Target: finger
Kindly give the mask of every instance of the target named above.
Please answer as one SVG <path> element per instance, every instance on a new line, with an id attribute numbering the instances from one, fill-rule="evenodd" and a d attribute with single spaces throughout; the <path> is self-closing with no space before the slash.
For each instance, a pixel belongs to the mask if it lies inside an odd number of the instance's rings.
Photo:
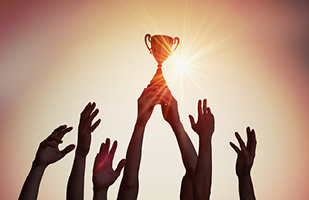
<path id="1" fill-rule="evenodd" d="M 110 139 L 108 138 L 106 138 L 105 147 L 104 151 L 102 153 L 102 157 L 104 157 L 104 159 L 107 155 L 109 150 L 110 144 Z"/>
<path id="2" fill-rule="evenodd" d="M 106 143 L 102 142 L 100 147 L 99 154 L 103 153 L 105 148 L 105 144 Z"/>
<path id="3" fill-rule="evenodd" d="M 113 160 L 115 152 L 117 148 L 117 141 L 116 139 L 113 143 L 112 147 L 109 153 L 109 157 L 112 161 Z"/>
<path id="4" fill-rule="evenodd" d="M 116 170 L 114 171 L 118 174 L 120 174 L 121 171 L 124 167 L 126 163 L 126 161 L 127 160 L 123 159 L 118 163 Z"/>
<path id="5" fill-rule="evenodd" d="M 52 134 L 57 133 L 61 131 L 67 127 L 67 125 L 62 125 L 60 126 L 53 131 Z"/>
<path id="6" fill-rule="evenodd" d="M 75 145 L 73 144 L 71 144 L 66 147 L 61 151 L 59 152 L 61 153 L 63 157 L 70 152 L 75 148 Z"/>
<path id="7" fill-rule="evenodd" d="M 98 119 L 90 128 L 90 134 L 92 132 L 97 128 L 101 121 L 101 119 Z"/>
<path id="8" fill-rule="evenodd" d="M 60 137 L 59 139 L 57 136 L 58 135 L 52 135 L 45 140 L 47 141 L 57 141 L 58 143 L 62 143 L 63 142 Z"/>
<path id="9" fill-rule="evenodd" d="M 189 115 L 189 119 L 191 124 L 192 129 L 195 130 L 195 126 L 196 126 L 194 118 L 192 115 Z"/>
<path id="10" fill-rule="evenodd" d="M 80 124 L 83 125 L 88 121 L 86 120 L 90 118 L 89 117 L 93 111 L 96 105 L 94 102 L 89 104 L 85 107 L 85 108 L 81 116 Z"/>
<path id="11" fill-rule="evenodd" d="M 95 111 L 91 114 L 90 115 L 87 119 L 87 122 L 92 122 L 94 118 L 98 115 L 99 111 L 98 107 L 96 110 L 95 108 Z"/>
<path id="12" fill-rule="evenodd" d="M 241 149 L 244 150 L 246 148 L 245 144 L 242 139 L 238 132 L 235 132 L 235 135 L 239 143 Z"/>
<path id="13" fill-rule="evenodd" d="M 83 126 L 90 127 L 91 124 L 95 116 L 99 113 L 99 109 L 95 109 L 95 110 L 94 112 L 90 111 L 92 112 L 88 114 L 90 115 L 85 115 L 84 118 Z"/>
<path id="14" fill-rule="evenodd" d="M 208 113 L 207 110 L 208 112 L 207 105 L 207 101 L 205 98 L 203 101 L 203 114 L 207 114 Z"/>
<path id="15" fill-rule="evenodd" d="M 91 106 L 91 102 L 89 102 L 85 107 L 81 113 L 80 115 L 81 117 L 81 120 L 85 114 L 89 109 Z"/>
<path id="16" fill-rule="evenodd" d="M 250 155 L 255 156 L 256 145 L 257 143 L 254 129 L 250 130 L 250 127 L 248 127 L 247 130 L 247 137 L 248 139 L 247 144 L 247 148 Z"/>
<path id="17" fill-rule="evenodd" d="M 66 133 L 70 132 L 73 128 L 74 127 L 69 127 L 65 129 L 64 129 L 60 132 L 57 134 L 57 138 L 60 139 L 62 139 Z"/>
<path id="18" fill-rule="evenodd" d="M 176 99 L 173 99 L 175 98 L 171 95 L 165 95 L 161 100 L 161 104 L 166 106 L 169 105 L 170 105 L 176 102 L 177 103 Z"/>
<path id="19" fill-rule="evenodd" d="M 100 162 L 100 158 L 101 158 L 100 154 L 98 153 L 95 158 L 93 168 L 94 171 L 96 169 Z"/>
<path id="20" fill-rule="evenodd" d="M 202 104 L 201 100 L 198 100 L 198 108 L 197 106 L 198 112 L 198 118 L 202 117 L 202 113 L 201 102 Z"/>
<path id="21" fill-rule="evenodd" d="M 240 135 L 236 132 L 235 133 L 236 137 L 239 143 L 241 150 L 243 154 L 243 155 L 248 156 L 249 156 L 249 153 L 245 145 L 245 144 L 242 139 Z"/>
<path id="22" fill-rule="evenodd" d="M 241 150 L 233 143 L 231 142 L 229 143 L 232 148 L 234 149 L 237 154 L 240 154 L 241 152 Z"/>

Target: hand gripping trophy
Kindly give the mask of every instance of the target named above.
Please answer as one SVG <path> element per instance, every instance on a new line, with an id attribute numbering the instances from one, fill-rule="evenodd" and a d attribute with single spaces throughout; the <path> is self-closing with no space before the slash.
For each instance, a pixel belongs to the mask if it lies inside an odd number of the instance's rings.
<path id="1" fill-rule="evenodd" d="M 163 76 L 162 71 L 162 64 L 167 58 L 169 56 L 174 52 L 179 44 L 179 38 L 177 37 L 173 38 L 169 36 L 163 35 L 157 35 L 151 36 L 150 34 L 146 34 L 145 37 L 145 43 L 148 49 L 158 63 L 158 67 L 156 73 L 152 79 L 150 83 L 150 85 L 154 84 L 155 85 L 163 84 L 166 85 L 166 82 Z M 177 44 L 173 50 L 172 48 L 173 44 Z M 147 41 L 151 43 L 151 47 L 149 47 Z"/>

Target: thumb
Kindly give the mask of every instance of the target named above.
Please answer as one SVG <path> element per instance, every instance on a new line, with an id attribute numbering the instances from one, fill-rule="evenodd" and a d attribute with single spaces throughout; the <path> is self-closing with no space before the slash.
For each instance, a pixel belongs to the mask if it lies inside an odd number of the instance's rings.
<path id="1" fill-rule="evenodd" d="M 118 163 L 116 170 L 114 171 L 118 174 L 120 174 L 121 171 L 124 167 L 126 163 L 126 161 L 127 160 L 123 159 Z"/>
<path id="2" fill-rule="evenodd" d="M 192 129 L 195 131 L 195 127 L 196 125 L 194 119 L 195 118 L 191 115 L 189 115 L 189 118 Z"/>
<path id="3" fill-rule="evenodd" d="M 64 147 L 66 148 L 59 152 L 63 155 L 63 157 L 70 152 L 75 148 L 75 145 L 74 144 L 70 144 L 72 145 L 68 145 L 67 147 Z"/>

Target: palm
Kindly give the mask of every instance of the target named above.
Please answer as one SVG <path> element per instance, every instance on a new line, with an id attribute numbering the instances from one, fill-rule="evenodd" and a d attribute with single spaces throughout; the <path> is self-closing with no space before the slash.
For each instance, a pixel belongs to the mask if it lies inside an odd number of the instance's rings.
<path id="1" fill-rule="evenodd" d="M 73 144 L 69 145 L 64 149 L 60 151 L 58 147 L 61 142 L 62 144 L 62 139 L 64 135 L 72 130 L 72 127 L 67 128 L 67 126 L 63 125 L 54 130 L 52 134 L 45 139 L 45 140 L 41 142 L 38 150 L 36 154 L 35 162 L 40 165 L 47 165 L 53 163 L 59 160 L 65 156 L 68 153 L 73 150 L 75 146 Z"/>
<path id="2" fill-rule="evenodd" d="M 51 146 L 47 146 L 44 148 L 39 150 L 37 154 L 37 158 L 40 162 L 42 164 L 50 164 L 55 162 L 59 160 L 63 157 L 63 155 L 58 148 L 50 147 Z"/>
<path id="3" fill-rule="evenodd" d="M 115 141 L 112 146 L 111 150 L 109 152 L 110 140 L 106 138 L 106 143 L 102 143 L 100 150 L 95 159 L 93 170 L 93 180 L 94 188 L 99 190 L 105 188 L 107 188 L 114 183 L 120 174 L 121 169 L 123 168 L 125 164 L 125 160 L 121 160 L 118 165 L 115 171 L 114 169 L 113 171 L 112 164 L 115 152 L 117 147 L 117 142 Z"/>
<path id="4" fill-rule="evenodd" d="M 248 157 L 244 156 L 238 156 L 236 163 L 236 174 L 239 176 L 249 174 L 253 164 L 253 158 L 249 156 Z"/>
<path id="5" fill-rule="evenodd" d="M 94 172 L 93 181 L 94 185 L 99 188 L 103 188 L 108 187 L 108 186 L 113 184 L 119 175 L 119 174 L 112 169 L 112 163 L 110 159 L 103 159 L 99 164 L 99 166 L 97 166 L 97 171 Z"/>
<path id="6" fill-rule="evenodd" d="M 191 125 L 193 130 L 201 137 L 204 137 L 211 138 L 214 131 L 214 117 L 209 107 L 207 107 L 207 102 L 205 98 L 203 101 L 203 108 L 202 106 L 202 102 L 200 99 L 198 102 L 198 119 L 196 124 L 194 121 L 194 119 L 192 115 L 189 116 Z"/>

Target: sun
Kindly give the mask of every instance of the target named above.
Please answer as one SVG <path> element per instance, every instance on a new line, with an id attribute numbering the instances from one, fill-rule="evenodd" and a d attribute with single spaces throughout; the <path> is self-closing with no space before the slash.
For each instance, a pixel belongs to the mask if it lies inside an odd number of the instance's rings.
<path id="1" fill-rule="evenodd" d="M 186 59 L 179 57 L 177 58 L 176 59 L 176 65 L 177 71 L 182 72 L 187 71 L 188 67 L 188 61 Z"/>

